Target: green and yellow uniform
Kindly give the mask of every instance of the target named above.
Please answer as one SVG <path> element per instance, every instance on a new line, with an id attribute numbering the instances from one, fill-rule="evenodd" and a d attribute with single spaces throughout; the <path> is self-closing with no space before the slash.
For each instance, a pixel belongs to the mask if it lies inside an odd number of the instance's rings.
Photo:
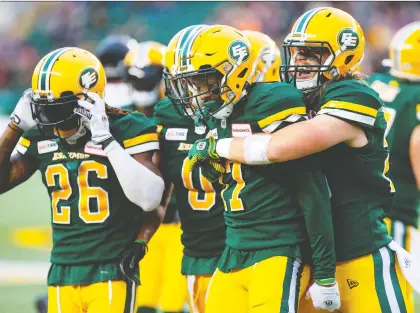
<path id="1" fill-rule="evenodd" d="M 184 247 L 181 272 L 186 275 L 188 280 L 189 300 L 191 308 L 200 312 L 204 312 L 204 303 L 207 286 L 211 276 L 216 269 L 217 263 L 225 245 L 225 225 L 223 215 L 223 205 L 220 195 L 222 186 L 218 183 L 211 183 L 202 175 L 200 170 L 196 169 L 191 173 L 187 171 L 184 165 L 187 159 L 188 152 L 194 142 L 199 139 L 205 138 L 205 134 L 197 134 L 193 122 L 190 118 L 182 116 L 176 111 L 169 99 L 163 98 L 155 107 L 155 120 L 158 125 L 160 133 L 161 159 L 161 170 L 166 181 L 174 184 L 174 192 L 181 222 L 182 234 L 181 240 Z"/>
<path id="2" fill-rule="evenodd" d="M 329 194 L 324 174 L 320 169 L 317 155 L 300 160 L 264 166 L 253 166 L 228 162 L 223 180 L 225 187 L 222 192 L 227 230 L 226 246 L 209 290 L 206 312 L 211 313 L 222 312 L 247 312 L 257 305 L 262 312 L 295 312 L 299 292 L 299 284 L 303 266 L 299 260 L 310 262 L 311 254 L 316 268 L 315 279 L 331 278 L 335 276 L 335 258 Z M 254 84 L 246 97 L 236 104 L 233 113 L 217 127 L 218 138 L 238 137 L 258 133 L 271 133 L 291 123 L 304 119 L 305 109 L 301 92 L 287 84 L 277 82 Z"/>
<path id="3" fill-rule="evenodd" d="M 23 133 L 16 150 L 32 159 L 42 174 L 42 180 L 48 191 L 52 205 L 51 217 L 52 221 L 53 246 L 50 259 L 52 264 L 48 275 L 49 297 L 53 297 L 65 312 L 78 312 L 80 306 L 88 305 L 85 301 L 93 289 L 108 289 L 108 283 L 110 291 L 104 294 L 107 298 L 88 301 L 99 301 L 108 304 L 108 294 L 113 294 L 113 307 L 102 307 L 99 302 L 92 307 L 109 312 L 123 312 L 124 308 L 128 313 L 134 304 L 135 284 L 126 284 L 119 268 L 120 259 L 135 239 L 142 221 L 142 209 L 129 201 L 125 196 L 112 167 L 101 147 L 93 144 L 90 140 L 89 130 L 73 144 L 64 143 L 64 140 L 52 135 L 45 135 L 36 129 Z M 157 127 L 152 121 L 137 112 L 117 118 L 110 118 L 110 130 L 116 140 L 131 154 L 136 154 L 159 149 Z M 87 297 L 80 300 L 82 293 Z M 124 305 L 118 310 L 118 305 Z M 114 293 L 111 292 L 114 284 Z"/>
<path id="4" fill-rule="evenodd" d="M 388 142 L 390 151 L 390 169 L 389 174 L 392 181 L 395 184 L 396 194 L 394 205 L 390 211 L 386 212 L 387 217 L 386 221 L 389 229 L 389 232 L 396 242 L 410 252 L 417 253 L 415 241 L 420 237 L 417 229 L 418 225 L 420 200 L 420 193 L 417 187 L 411 164 L 409 153 L 409 144 L 411 135 L 415 127 L 420 124 L 420 97 L 419 84 L 401 80 L 387 73 L 385 74 L 375 74 L 370 77 L 371 87 L 375 89 L 379 94 L 385 105 L 388 123 L 386 133 L 386 138 Z M 409 305 L 413 306 L 412 292 L 409 295 Z M 413 307 L 408 312 L 413 312 Z"/>
<path id="5" fill-rule="evenodd" d="M 406 281 L 401 275 L 394 253 L 387 246 L 393 238 L 388 235 L 383 213 L 391 208 L 394 197 L 394 186 L 388 177 L 389 163 L 388 147 L 384 139 L 386 124 L 383 106 L 378 94 L 363 81 L 350 79 L 331 83 L 322 90 L 320 96 L 311 105 L 311 109 L 316 110 L 318 115 L 329 115 L 359 126 L 365 133 L 369 143 L 360 148 L 353 148 L 344 143 L 337 144 L 324 152 L 324 167 L 331 193 L 331 204 L 333 215 L 336 254 L 338 263 L 336 277 L 340 287 L 341 301 L 341 311 L 346 312 L 393 312 L 397 309 L 401 312 L 405 312 Z M 302 304 L 301 312 L 316 312 Z"/>
<path id="6" fill-rule="evenodd" d="M 137 300 L 136 307 L 138 308 L 137 313 L 140 313 L 144 311 L 150 312 L 150 308 L 156 309 L 160 308 L 162 312 L 182 312 L 187 296 L 186 278 L 181 272 L 181 267 L 183 246 L 181 242 L 181 230 L 175 195 L 172 194 L 165 216 L 160 226 L 148 244 L 148 252 L 140 263 L 140 268 L 148 269 L 142 272 L 141 281 L 142 283 L 137 292 Z"/>

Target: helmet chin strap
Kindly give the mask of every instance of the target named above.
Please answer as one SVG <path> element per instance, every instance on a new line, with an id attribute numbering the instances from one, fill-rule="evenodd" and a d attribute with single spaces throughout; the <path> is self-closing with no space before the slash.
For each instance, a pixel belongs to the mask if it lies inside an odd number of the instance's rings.
<path id="1" fill-rule="evenodd" d="M 56 131 L 61 138 L 65 140 L 68 144 L 72 145 L 76 144 L 77 140 L 84 136 L 86 133 L 86 129 L 89 127 L 85 127 L 90 124 L 89 123 L 86 118 L 85 118 L 81 117 L 79 121 L 79 125 L 71 135 L 66 136 L 62 136 L 60 135 L 60 131 L 58 128 Z M 86 119 L 86 122 L 82 120 L 85 119 Z"/>
<path id="2" fill-rule="evenodd" d="M 234 103 L 233 105 L 233 103 L 229 103 L 231 104 L 226 105 L 216 113 L 212 116 L 215 117 L 217 119 L 225 119 L 229 117 L 233 110 Z"/>

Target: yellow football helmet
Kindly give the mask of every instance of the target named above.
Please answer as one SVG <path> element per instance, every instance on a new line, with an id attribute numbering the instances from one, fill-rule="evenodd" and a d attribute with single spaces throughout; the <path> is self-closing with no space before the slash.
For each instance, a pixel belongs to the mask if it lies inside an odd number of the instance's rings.
<path id="1" fill-rule="evenodd" d="M 123 61 L 123 74 L 124 80 L 128 83 L 131 88 L 131 95 L 137 107 L 148 107 L 154 105 L 158 100 L 164 96 L 163 91 L 162 76 L 166 46 L 160 43 L 152 41 L 147 41 L 145 42 L 141 42 L 136 45 L 128 52 Z"/>
<path id="2" fill-rule="evenodd" d="M 365 40 L 363 32 L 358 22 L 349 14 L 339 9 L 328 7 L 323 7 L 310 10 L 299 17 L 284 41 L 285 64 L 282 68 L 285 72 L 285 79 L 290 82 L 294 82 L 299 89 L 310 89 L 318 87 L 330 79 L 339 77 L 352 72 L 360 66 L 364 56 L 364 50 Z M 296 64 L 296 59 L 299 53 L 305 58 L 312 57 L 312 60 L 316 60 L 317 64 L 308 64 L 300 65 Z M 307 73 L 316 73 L 312 77 L 300 78 L 298 76 L 308 76 Z"/>
<path id="3" fill-rule="evenodd" d="M 104 68 L 99 60 L 91 53 L 83 49 L 72 47 L 67 47 L 52 51 L 42 58 L 35 68 L 32 78 L 32 97 L 31 106 L 34 118 L 38 125 L 47 126 L 54 126 L 65 122 L 71 119 L 75 116 L 74 109 L 77 105 L 77 100 L 82 96 L 88 92 L 94 92 L 103 97 L 106 80 Z"/>
<path id="4" fill-rule="evenodd" d="M 257 55 L 256 65 L 255 78 L 254 82 L 261 82 L 280 81 L 280 72 L 281 56 L 279 48 L 275 42 L 268 36 L 258 31 L 245 30 L 241 32 L 247 37 L 251 44 L 251 53 Z"/>
<path id="5" fill-rule="evenodd" d="M 204 119 L 213 116 L 217 118 L 225 118 L 231 114 L 233 107 L 246 93 L 255 69 L 255 57 L 251 52 L 251 45 L 248 39 L 238 30 L 232 27 L 223 25 L 195 25 L 185 28 L 176 34 L 169 43 L 165 58 L 166 69 L 164 73 L 166 88 L 166 95 L 171 99 L 175 106 L 182 109 L 184 113 L 191 116 L 191 112 L 197 113 L 197 108 Z"/>
<path id="6" fill-rule="evenodd" d="M 390 73 L 396 77 L 413 81 L 420 81 L 420 22 L 413 22 L 400 29 L 393 37 L 389 49 L 389 54 L 391 66 Z"/>

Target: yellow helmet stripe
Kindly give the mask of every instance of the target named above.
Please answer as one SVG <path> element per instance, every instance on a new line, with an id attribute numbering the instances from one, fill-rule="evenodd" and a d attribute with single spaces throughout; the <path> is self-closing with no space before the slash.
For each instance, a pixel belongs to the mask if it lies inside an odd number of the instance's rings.
<path id="1" fill-rule="evenodd" d="M 397 70 L 401 70 L 401 59 L 400 50 L 404 47 L 405 43 L 405 42 L 412 33 L 417 30 L 420 29 L 420 22 L 414 22 L 410 24 L 409 24 L 399 31 L 394 37 L 392 42 L 391 43 L 391 47 L 393 47 L 394 51 L 394 61 L 393 68 Z"/>
<path id="2" fill-rule="evenodd" d="M 60 56 L 65 52 L 72 48 L 62 48 L 52 52 L 46 59 L 43 65 L 39 75 L 40 75 L 38 87 L 39 90 L 43 90 L 48 91 L 50 90 L 50 78 L 53 66 L 59 57 Z"/>

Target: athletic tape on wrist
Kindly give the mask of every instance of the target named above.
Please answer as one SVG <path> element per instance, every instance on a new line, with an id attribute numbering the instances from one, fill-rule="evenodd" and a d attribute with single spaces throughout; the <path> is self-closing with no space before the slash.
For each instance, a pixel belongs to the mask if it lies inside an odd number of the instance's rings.
<path id="1" fill-rule="evenodd" d="M 222 158 L 224 158 L 229 159 L 231 142 L 232 142 L 233 138 L 226 138 L 218 140 L 218 141 L 216 145 L 216 153 Z"/>
<path id="2" fill-rule="evenodd" d="M 244 155 L 245 163 L 251 165 L 264 165 L 272 163 L 268 160 L 267 153 L 268 144 L 272 136 L 264 135 L 250 135 L 245 138 L 244 143 Z"/>

